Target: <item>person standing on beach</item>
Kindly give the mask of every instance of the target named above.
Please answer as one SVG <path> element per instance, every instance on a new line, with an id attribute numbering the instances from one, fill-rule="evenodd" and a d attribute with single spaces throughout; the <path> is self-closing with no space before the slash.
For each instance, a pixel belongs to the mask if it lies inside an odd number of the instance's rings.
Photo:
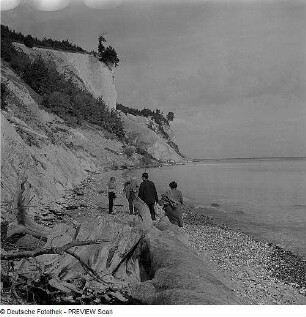
<path id="1" fill-rule="evenodd" d="M 161 201 L 164 206 L 164 208 L 166 215 L 171 223 L 172 223 L 179 226 L 179 227 L 183 227 L 182 209 L 181 206 L 183 203 L 183 197 L 181 191 L 177 190 L 177 183 L 174 181 L 169 184 L 170 190 L 167 190 L 165 194 L 162 195 L 162 197 Z"/>
<path id="2" fill-rule="evenodd" d="M 124 185 L 124 191 L 127 199 L 129 203 L 129 210 L 131 215 L 134 214 L 134 208 L 133 201 L 135 200 L 138 186 L 135 178 L 129 178 L 127 182 Z"/>
<path id="3" fill-rule="evenodd" d="M 142 175 L 142 179 L 143 181 L 140 186 L 138 196 L 140 198 L 148 205 L 150 212 L 152 220 L 156 220 L 156 216 L 154 206 L 158 201 L 158 197 L 155 185 L 153 182 L 148 179 L 148 173 L 143 173 Z"/>
<path id="4" fill-rule="evenodd" d="M 113 202 L 116 197 L 116 181 L 115 177 L 110 177 L 110 179 L 108 183 L 107 184 L 108 195 L 109 203 L 109 214 L 112 214 L 113 212 L 113 207 L 114 203 Z"/>

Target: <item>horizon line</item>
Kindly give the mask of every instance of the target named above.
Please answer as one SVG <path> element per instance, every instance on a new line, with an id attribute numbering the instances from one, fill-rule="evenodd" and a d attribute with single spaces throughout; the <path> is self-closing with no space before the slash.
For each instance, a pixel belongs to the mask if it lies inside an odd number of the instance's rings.
<path id="1" fill-rule="evenodd" d="M 251 160 L 258 159 L 306 159 L 306 156 L 263 156 L 261 157 L 237 157 L 219 158 L 195 158 L 192 160 L 234 160 L 241 159 Z"/>

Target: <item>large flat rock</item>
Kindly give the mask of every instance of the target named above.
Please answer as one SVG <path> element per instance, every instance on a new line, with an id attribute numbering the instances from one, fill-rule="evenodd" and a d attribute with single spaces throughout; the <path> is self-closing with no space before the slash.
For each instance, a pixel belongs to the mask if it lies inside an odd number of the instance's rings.
<path id="1" fill-rule="evenodd" d="M 163 231 L 159 230 L 150 232 L 146 237 L 151 266 L 151 273 L 152 279 L 132 286 L 132 296 L 146 304 L 176 304 L 180 305 L 187 304 L 211 305 L 234 304 L 243 304 L 226 284 L 214 273 L 209 264 L 204 262 L 191 248 L 186 241 L 186 234 L 179 228 L 169 223 L 168 226 L 164 224 L 162 227 Z"/>

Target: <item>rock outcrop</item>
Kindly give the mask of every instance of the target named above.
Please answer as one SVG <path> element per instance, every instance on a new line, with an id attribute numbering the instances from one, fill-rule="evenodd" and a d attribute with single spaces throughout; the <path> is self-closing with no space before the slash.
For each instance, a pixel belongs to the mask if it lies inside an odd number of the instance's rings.
<path id="1" fill-rule="evenodd" d="M 207 263 L 191 249 L 188 241 L 188 237 L 184 230 L 170 223 L 167 217 L 162 215 L 154 228 L 150 217 L 148 208 L 138 200 L 135 205 L 141 216 L 145 234 L 140 265 L 146 272 L 146 279 L 142 278 L 142 282 L 130 284 L 132 297 L 144 304 L 159 305 L 166 304 L 187 305 L 216 305 L 243 304 L 236 296 L 229 287 L 222 282 Z"/>
<path id="2" fill-rule="evenodd" d="M 66 302 L 70 297 L 70 303 L 81 304 L 87 303 L 92 304 L 99 303 L 110 296 L 124 302 L 144 304 L 209 305 L 234 304 L 242 304 L 230 288 L 215 275 L 209 265 L 190 248 L 187 235 L 182 229 L 170 223 L 162 212 L 158 212 L 159 217 L 154 227 L 147 205 L 138 198 L 133 202 L 137 211 L 137 215 L 120 214 L 120 217 L 106 214 L 97 220 L 92 228 L 85 227 L 80 224 L 74 228 L 70 225 L 62 224 L 57 225 L 47 233 L 47 242 L 39 249 L 27 252 L 5 252 L 3 259 L 19 260 L 25 257 L 35 257 L 35 261 L 16 262 L 20 274 L 27 280 L 26 287 L 35 296 L 35 291 L 29 287 L 33 282 L 40 283 L 47 282 L 52 288 L 58 290 L 49 297 L 49 304 Z M 48 281 L 42 278 L 47 273 Z"/>

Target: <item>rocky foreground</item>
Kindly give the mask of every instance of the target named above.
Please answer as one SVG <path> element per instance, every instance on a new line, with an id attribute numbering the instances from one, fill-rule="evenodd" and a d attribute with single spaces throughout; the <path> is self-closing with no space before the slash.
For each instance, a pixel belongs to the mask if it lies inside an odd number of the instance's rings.
<path id="1" fill-rule="evenodd" d="M 282 250 L 271 244 L 256 241 L 244 233 L 234 231 L 228 228 L 215 225 L 210 217 L 205 216 L 201 210 L 194 209 L 189 203 L 184 206 L 185 231 L 188 235 L 191 246 L 211 267 L 215 272 L 216 276 L 233 290 L 246 304 L 306 304 L 306 262 L 289 252 Z M 84 206 L 88 208 L 81 207 L 74 211 L 70 210 L 70 215 L 88 226 L 107 211 L 106 182 L 113 171 L 103 175 L 103 180 L 99 174 L 92 175 L 79 191 L 84 193 L 80 195 L 77 190 L 68 194 L 68 206 Z M 119 218 L 121 213 L 128 213 L 128 207 L 123 194 L 118 196 L 115 216 Z M 116 176 L 120 192 L 123 188 L 124 179 L 121 171 L 117 171 Z"/>
<path id="2" fill-rule="evenodd" d="M 209 288 L 205 283 L 207 276 L 203 280 L 201 272 L 207 270 L 212 273 L 210 280 L 217 278 L 227 290 L 235 295 L 231 301 L 232 303 L 251 304 L 306 304 L 305 294 L 306 290 L 306 264 L 303 260 L 270 244 L 256 241 L 245 234 L 221 227 L 213 223 L 212 219 L 206 216 L 199 210 L 193 208 L 190 204 L 186 204 L 184 209 L 185 228 L 175 234 L 183 240 L 184 257 L 174 250 L 167 250 L 168 258 L 161 264 L 163 256 L 158 261 L 154 278 L 143 283 L 134 289 L 134 297 L 138 300 L 134 303 L 153 303 L 157 300 L 159 304 L 179 303 L 188 304 L 188 300 L 200 304 L 207 304 L 202 298 L 217 295 L 209 293 Z M 106 192 L 106 184 L 110 176 L 116 176 L 118 187 L 115 212 L 110 218 L 118 219 L 129 218 L 127 202 L 122 191 L 123 189 L 124 177 L 121 171 L 110 171 L 101 173 L 93 173 L 80 186 L 66 192 L 63 199 L 51 205 L 43 205 L 35 221 L 52 228 L 56 223 L 63 222 L 70 223 L 74 222 L 81 223 L 83 227 L 88 229 L 95 228 L 100 219 L 108 217 L 108 204 Z M 166 233 L 162 233 L 163 240 L 153 239 L 152 247 L 154 252 L 154 243 L 158 253 L 167 240 Z M 223 302 L 220 294 L 220 303 L 224 303 L 232 298 L 225 293 Z M 198 288 L 199 292 L 192 295 L 192 288 Z M 2 303 L 11 303 L 9 299 L 5 300 L 2 296 Z M 175 266 L 179 267 L 175 274 L 171 273 Z M 168 246 L 175 248 L 177 247 L 171 242 Z M 160 224 L 156 224 L 157 228 L 162 229 Z M 172 260 L 178 262 L 173 265 Z M 188 241 L 186 245 L 186 232 Z M 220 291 L 225 288 L 220 286 Z M 197 253 L 195 257 L 193 250 Z M 184 274 L 186 278 L 181 279 Z M 200 298 L 197 294 L 202 294 Z"/>

